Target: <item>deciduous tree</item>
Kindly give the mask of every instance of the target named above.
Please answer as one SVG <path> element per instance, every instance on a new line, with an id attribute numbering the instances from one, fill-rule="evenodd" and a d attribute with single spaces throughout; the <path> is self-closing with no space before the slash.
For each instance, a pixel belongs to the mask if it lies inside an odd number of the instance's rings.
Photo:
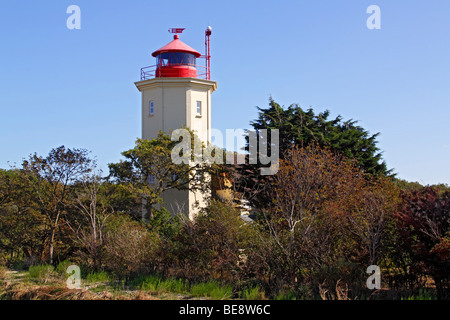
<path id="1" fill-rule="evenodd" d="M 449 245 L 450 227 L 450 192 L 446 192 L 441 195 L 437 188 L 429 187 L 425 187 L 418 191 L 404 191 L 402 195 L 403 200 L 398 212 L 398 226 L 401 238 L 401 243 L 398 249 L 409 253 L 411 261 L 410 267 L 412 271 L 431 276 L 435 282 L 439 298 L 444 298 L 445 287 L 449 285 L 450 277 L 450 249 Z"/>
<path id="2" fill-rule="evenodd" d="M 73 203 L 73 191 L 70 187 L 85 175 L 91 172 L 94 166 L 94 162 L 88 157 L 88 151 L 84 149 L 72 149 L 61 146 L 57 148 L 52 149 L 46 157 L 42 157 L 35 154 L 30 156 L 28 160 L 23 160 L 22 169 L 31 178 L 33 191 L 36 195 L 36 202 L 38 206 L 38 210 L 46 217 L 46 225 L 48 232 L 48 262 L 53 263 L 55 237 L 63 221 L 63 216 L 67 213 L 66 209 Z"/>
<path id="3" fill-rule="evenodd" d="M 173 161 L 171 155 L 173 149 L 178 143 L 178 141 L 172 141 L 170 135 L 160 131 L 157 138 L 150 140 L 137 139 L 135 147 L 121 154 L 126 158 L 118 163 L 109 164 L 110 173 L 109 180 L 121 185 L 132 194 L 136 195 L 141 200 L 147 214 L 143 216 L 144 220 L 152 219 L 154 205 L 162 202 L 161 196 L 163 192 L 173 189 L 183 190 L 188 188 L 192 190 L 197 189 L 201 190 L 206 187 L 205 182 L 206 177 L 202 174 L 205 163 L 192 162 L 188 164 L 178 164 Z M 193 143 L 197 136 L 191 133 Z M 196 154 L 192 154 L 193 159 Z"/>

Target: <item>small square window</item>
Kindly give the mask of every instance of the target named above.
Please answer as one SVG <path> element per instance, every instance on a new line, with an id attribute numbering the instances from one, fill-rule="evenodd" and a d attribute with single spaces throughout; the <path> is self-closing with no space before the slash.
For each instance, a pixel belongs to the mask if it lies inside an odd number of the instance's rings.
<path id="1" fill-rule="evenodd" d="M 149 104 L 149 115 L 152 115 L 150 116 L 154 115 L 154 101 L 150 101 Z"/>
<path id="2" fill-rule="evenodd" d="M 153 175 L 149 175 L 148 182 L 149 180 L 149 184 L 154 184 L 155 182 L 155 177 Z"/>
<path id="3" fill-rule="evenodd" d="M 202 105 L 201 101 L 197 101 L 197 107 L 196 112 L 197 116 L 201 116 L 202 112 Z"/>

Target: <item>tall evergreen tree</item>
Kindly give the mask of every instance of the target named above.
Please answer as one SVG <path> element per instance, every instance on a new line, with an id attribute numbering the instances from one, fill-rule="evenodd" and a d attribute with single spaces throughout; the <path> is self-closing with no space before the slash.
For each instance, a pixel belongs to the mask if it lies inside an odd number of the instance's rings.
<path id="1" fill-rule="evenodd" d="M 344 121 L 340 115 L 333 119 L 329 119 L 330 113 L 328 110 L 315 115 L 312 107 L 306 111 L 296 104 L 291 105 L 286 109 L 283 108 L 271 98 L 269 102 L 269 108 L 265 109 L 258 107 L 259 113 L 258 118 L 250 123 L 255 131 L 263 129 L 279 129 L 280 143 L 280 156 L 283 157 L 284 150 L 288 150 L 294 145 L 305 146 L 314 143 L 322 147 L 328 147 L 348 158 L 356 160 L 359 167 L 367 173 L 375 175 L 380 174 L 384 176 L 391 175 L 392 170 L 388 170 L 385 161 L 382 160 L 382 154 L 377 146 L 377 138 L 379 133 L 371 134 L 360 126 L 352 119 Z"/>

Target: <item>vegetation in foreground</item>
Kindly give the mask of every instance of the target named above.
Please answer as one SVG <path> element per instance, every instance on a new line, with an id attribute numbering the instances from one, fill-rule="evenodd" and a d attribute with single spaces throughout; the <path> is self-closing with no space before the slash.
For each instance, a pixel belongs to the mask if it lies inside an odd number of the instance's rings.
<path id="1" fill-rule="evenodd" d="M 211 280 L 203 283 L 190 283 L 182 279 L 165 278 L 155 275 L 138 276 L 134 278 L 122 279 L 103 271 L 99 272 L 91 272 L 81 279 L 81 286 L 77 288 L 72 288 L 67 285 L 68 274 L 60 271 L 65 269 L 60 266 L 67 265 L 67 261 L 59 265 L 56 269 L 51 265 L 38 265 L 30 266 L 28 271 L 24 270 L 11 270 L 4 267 L 0 268 L 0 283 L 2 288 L 0 292 L 0 300 L 28 300 L 32 299 L 55 300 L 119 300 L 134 299 L 139 300 L 190 299 L 206 299 L 225 300 L 237 298 L 248 300 L 256 300 L 265 299 L 264 294 L 258 287 L 236 293 L 231 285 L 224 285 L 216 281 Z"/>
<path id="2" fill-rule="evenodd" d="M 279 128 L 282 133 L 281 160 L 277 175 L 261 177 L 258 172 L 261 166 L 191 165 L 174 166 L 170 159 L 170 151 L 174 142 L 164 132 L 152 141 L 138 140 L 134 148 L 123 153 L 125 160 L 111 165 L 109 177 L 101 177 L 86 150 L 61 147 L 51 150 L 46 157 L 31 155 L 20 167 L 0 171 L 0 255 L 3 299 L 121 299 L 160 298 L 177 299 L 181 297 L 226 299 L 448 299 L 450 279 L 450 191 L 446 185 L 425 186 L 396 179 L 386 167 L 376 146 L 375 135 L 371 135 L 351 121 L 327 120 L 328 113 L 318 115 L 295 106 L 285 110 L 272 101 L 269 109 L 260 109 L 261 115 L 254 123 L 255 129 Z M 161 192 L 172 189 L 182 189 L 191 184 L 201 190 L 208 175 L 215 181 L 216 187 L 207 207 L 192 221 L 182 214 L 172 215 L 164 208 L 158 209 L 153 205 L 161 203 Z M 65 271 L 71 263 L 80 266 L 84 289 L 72 291 L 65 287 Z M 367 268 L 370 264 L 381 267 L 382 289 L 373 291 L 366 288 Z M 242 199 L 251 201 L 253 222 L 249 223 L 240 218 Z"/>
<path id="3" fill-rule="evenodd" d="M 105 272 L 91 273 L 81 281 L 81 288 L 68 288 L 66 281 L 67 275 L 59 272 L 50 265 L 38 265 L 27 270 L 10 270 L 4 267 L 0 268 L 0 300 L 180 300 L 201 300 L 205 299 L 222 300 L 236 299 L 249 300 L 267 300 L 264 291 L 258 287 L 252 287 L 236 293 L 231 285 L 223 285 L 215 281 L 211 281 L 204 283 L 191 284 L 183 279 L 163 278 L 155 275 L 139 276 L 135 278 L 126 280 L 115 278 Z M 437 300 L 432 288 L 414 291 L 407 290 L 398 295 L 392 297 L 392 292 L 382 291 L 372 297 L 375 299 L 396 298 L 403 300 Z M 298 299 L 297 295 L 293 292 L 279 294 L 272 299 L 277 300 L 294 300 Z M 340 291 L 341 295 L 334 298 L 343 300 L 348 299 L 348 292 Z M 322 298 L 327 299 L 327 292 L 321 292 Z"/>

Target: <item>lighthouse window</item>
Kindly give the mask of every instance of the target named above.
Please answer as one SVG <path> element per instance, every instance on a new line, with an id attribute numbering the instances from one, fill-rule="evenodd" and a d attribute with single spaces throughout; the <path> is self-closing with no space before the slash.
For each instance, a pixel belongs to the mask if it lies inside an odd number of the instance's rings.
<path id="1" fill-rule="evenodd" d="M 157 63 L 159 66 L 176 65 L 195 65 L 196 61 L 196 59 L 195 55 L 189 53 L 183 52 L 166 52 L 157 56 Z"/>
<path id="2" fill-rule="evenodd" d="M 197 110 L 197 114 L 199 117 L 202 113 L 202 105 L 201 101 L 197 101 L 197 108 L 196 112 Z"/>
<path id="3" fill-rule="evenodd" d="M 149 115 L 152 115 L 150 116 L 154 115 L 154 101 L 150 101 L 149 106 Z"/>

